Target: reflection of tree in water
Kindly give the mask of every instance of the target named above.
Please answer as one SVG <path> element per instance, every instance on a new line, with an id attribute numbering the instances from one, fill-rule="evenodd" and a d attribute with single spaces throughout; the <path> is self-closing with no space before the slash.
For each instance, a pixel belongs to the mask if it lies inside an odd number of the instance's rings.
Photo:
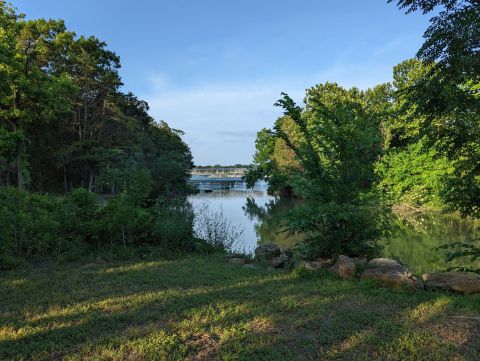
<path id="1" fill-rule="evenodd" d="M 403 210 L 399 211 L 394 212 L 395 218 L 395 225 L 394 234 L 386 246 L 384 252 L 386 256 L 398 258 L 403 262 L 407 263 L 415 272 L 423 272 L 435 270 L 442 270 L 455 264 L 445 264 L 445 252 L 438 250 L 439 246 L 451 243 L 458 241 L 463 242 L 473 239 L 478 230 L 478 224 L 472 221 L 462 219 L 458 216 L 436 212 L 411 212 Z"/>
<path id="2" fill-rule="evenodd" d="M 471 240 L 477 234 L 480 223 L 462 219 L 458 216 L 436 212 L 415 212 L 396 209 L 394 213 L 395 226 L 393 230 L 393 234 L 384 248 L 384 256 L 395 258 L 406 264 L 416 273 L 443 270 L 451 266 L 459 265 L 459 260 L 446 265 L 445 261 L 446 251 L 437 250 L 439 246 L 459 241 L 463 242 Z M 253 197 L 248 197 L 246 203 L 242 208 L 246 215 L 251 221 L 257 223 L 254 225 L 257 238 L 262 242 L 273 242 L 277 244 L 283 249 L 291 247 L 302 240 L 302 235 L 289 236 L 284 232 L 287 213 L 295 207 L 303 203 L 297 199 L 276 198 L 262 205 L 257 203 Z"/>
<path id="3" fill-rule="evenodd" d="M 271 242 L 278 244 L 283 249 L 290 247 L 302 240 L 302 235 L 288 236 L 286 232 L 286 225 L 285 223 L 288 211 L 289 211 L 301 202 L 297 199 L 281 198 L 276 198 L 262 205 L 258 205 L 253 197 L 248 197 L 245 206 L 242 207 L 247 217 L 252 221 L 258 220 L 258 223 L 254 224 L 256 234 L 260 242 L 264 243 Z"/>

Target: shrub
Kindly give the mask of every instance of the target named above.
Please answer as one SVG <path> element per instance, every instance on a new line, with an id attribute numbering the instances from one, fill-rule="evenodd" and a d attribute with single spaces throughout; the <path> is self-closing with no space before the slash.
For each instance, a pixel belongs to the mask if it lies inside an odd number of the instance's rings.
<path id="1" fill-rule="evenodd" d="M 194 246 L 193 239 L 193 211 L 191 206 L 184 197 L 170 199 L 159 197 L 156 202 L 152 210 L 153 216 L 153 222 L 152 229 L 155 243 L 172 250 L 179 250 L 192 251 Z"/>
<path id="2" fill-rule="evenodd" d="M 92 243 L 98 241 L 98 230 L 97 219 L 99 215 L 100 207 L 96 195 L 83 188 L 79 188 L 74 190 L 65 197 L 61 211 L 62 234 L 65 239 L 72 241 Z"/>
<path id="3" fill-rule="evenodd" d="M 183 198 L 165 199 L 160 197 L 152 208 L 146 206 L 151 187 L 151 176 L 146 172 L 135 172 L 139 187 L 135 189 L 126 189 L 108 201 L 103 208 L 99 202 L 97 195 L 81 188 L 74 190 L 63 198 L 20 191 L 15 188 L 0 188 L 0 263 L 0 268 L 10 268 L 37 256 L 56 258 L 61 255 L 63 259 L 73 259 L 88 251 L 92 252 L 92 244 L 97 249 L 112 245 L 111 251 L 115 252 L 122 248 L 125 255 L 136 248 L 127 249 L 127 245 L 139 248 L 142 246 L 159 246 L 176 252 L 197 250 L 198 244 L 193 235 L 193 212 L 190 204 Z"/>
<path id="4" fill-rule="evenodd" d="M 199 209 L 195 212 L 194 233 L 196 237 L 205 241 L 216 250 L 223 251 L 232 251 L 234 248 L 239 246 L 238 244 L 243 234 L 243 230 L 235 226 L 223 215 L 223 211 L 221 210 L 217 212 L 211 210 L 208 203 L 203 203 Z"/>
<path id="5" fill-rule="evenodd" d="M 456 262 L 461 265 L 452 266 L 448 267 L 446 271 L 474 272 L 475 273 L 480 274 L 480 238 L 476 238 L 466 242 L 456 242 L 438 247 L 438 249 L 447 250 L 446 258 L 446 262 Z M 464 266 L 465 262 L 467 264 L 471 264 L 471 266 Z"/>
<path id="6" fill-rule="evenodd" d="M 112 199 L 111 198 L 101 213 L 101 218 L 98 223 L 100 236 L 103 242 L 108 241 L 112 244 L 121 244 L 125 247 L 129 244 L 139 244 L 143 239 L 148 238 L 147 232 L 151 222 L 149 211 L 136 205 L 138 199 L 132 198 L 127 192 L 123 192 Z"/>
<path id="7" fill-rule="evenodd" d="M 388 212 L 377 205 L 366 205 L 360 206 L 348 203 L 340 204 L 333 202 L 323 204 L 313 205 L 307 205 L 294 210 L 288 215 L 289 222 L 287 231 L 292 235 L 297 233 L 304 234 L 305 238 L 304 243 L 299 247 L 307 258 L 324 257 L 330 257 L 334 255 L 347 254 L 351 256 L 373 256 L 380 251 L 379 240 L 386 235 L 388 227 Z"/>
<path id="8" fill-rule="evenodd" d="M 15 263 L 15 258 L 26 258 L 41 255 L 57 254 L 62 251 L 63 243 L 58 236 L 60 223 L 56 212 L 60 205 L 59 200 L 54 197 L 29 193 L 13 188 L 0 188 L 0 223 L 3 227 L 0 227 L 0 267 L 4 268 Z"/>
<path id="9" fill-rule="evenodd" d="M 437 208 L 443 206 L 442 192 L 445 187 L 445 181 L 447 177 L 452 171 L 452 164 L 444 157 L 439 156 L 433 149 L 426 149 L 422 142 L 413 144 L 409 145 L 404 149 L 391 151 L 384 155 L 381 161 L 376 163 L 375 172 L 379 179 L 378 187 L 390 202 L 418 206 L 428 206 Z"/>

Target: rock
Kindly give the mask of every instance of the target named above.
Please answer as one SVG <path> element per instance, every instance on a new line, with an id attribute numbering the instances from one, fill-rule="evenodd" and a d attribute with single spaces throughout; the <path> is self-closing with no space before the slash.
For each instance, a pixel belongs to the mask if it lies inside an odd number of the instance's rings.
<path id="1" fill-rule="evenodd" d="M 229 259 L 229 263 L 236 264 L 246 264 L 248 263 L 248 259 L 244 258 L 236 257 L 235 258 L 231 258 Z"/>
<path id="2" fill-rule="evenodd" d="M 253 269 L 256 269 L 256 266 L 253 264 L 245 264 L 244 263 L 243 268 Z"/>
<path id="3" fill-rule="evenodd" d="M 356 269 L 356 267 L 355 263 L 352 258 L 351 258 L 347 256 L 341 255 L 338 259 L 334 266 L 330 267 L 329 270 L 333 272 L 343 279 L 350 279 L 354 277 Z"/>
<path id="4" fill-rule="evenodd" d="M 327 268 L 331 266 L 333 262 L 332 259 L 318 258 L 320 259 L 318 259 L 314 261 L 310 261 L 306 262 L 304 266 L 307 270 L 312 271 L 323 268 Z"/>
<path id="5" fill-rule="evenodd" d="M 436 289 L 441 289 L 450 290 L 462 293 L 480 293 L 480 276 L 473 273 L 461 272 L 444 272 L 442 273 L 428 273 L 423 275 L 423 279 L 426 287 Z"/>
<path id="6" fill-rule="evenodd" d="M 284 254 L 282 254 L 279 256 L 271 259 L 270 264 L 275 268 L 281 268 L 285 266 L 285 263 L 290 259 Z"/>
<path id="7" fill-rule="evenodd" d="M 367 259 L 360 257 L 354 257 L 352 258 L 356 266 L 362 268 L 366 267 L 368 261 L 367 260 Z"/>
<path id="8" fill-rule="evenodd" d="M 386 286 L 394 288 L 403 288 L 405 287 L 411 290 L 417 290 L 423 288 L 422 282 L 410 273 L 406 268 L 393 266 L 382 266 L 365 270 L 361 275 L 361 279 L 371 279 L 379 282 Z"/>
<path id="9" fill-rule="evenodd" d="M 373 268 L 376 267 L 380 267 L 399 268 L 403 268 L 403 266 L 398 262 L 394 260 L 386 258 L 374 258 L 368 262 L 368 266 Z"/>
<path id="10" fill-rule="evenodd" d="M 280 256 L 281 252 L 280 248 L 275 244 L 273 243 L 266 243 L 268 244 L 263 244 L 258 246 L 255 250 L 255 259 L 260 260 L 271 260 L 276 257 Z"/>

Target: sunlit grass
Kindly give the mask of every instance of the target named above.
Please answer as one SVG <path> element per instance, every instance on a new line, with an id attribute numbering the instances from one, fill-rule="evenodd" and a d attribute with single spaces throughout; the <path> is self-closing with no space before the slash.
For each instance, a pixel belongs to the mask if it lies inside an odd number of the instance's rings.
<path id="1" fill-rule="evenodd" d="M 44 266 L 22 271 L 0 273 L 0 359 L 67 360 L 306 360 L 338 359 L 351 360 L 451 360 L 479 360 L 480 352 L 480 297 L 428 292 L 411 293 L 381 289 L 369 282 L 340 281 L 328 274 L 320 272 L 312 275 L 263 269 L 248 269 L 229 264 L 221 257 L 194 257 L 173 261 L 146 261 L 68 266 Z"/>

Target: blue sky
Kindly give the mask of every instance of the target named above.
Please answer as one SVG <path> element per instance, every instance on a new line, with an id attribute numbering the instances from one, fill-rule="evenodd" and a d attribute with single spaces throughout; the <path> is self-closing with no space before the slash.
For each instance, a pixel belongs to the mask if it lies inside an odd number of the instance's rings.
<path id="1" fill-rule="evenodd" d="M 196 164 L 223 164 L 250 163 L 253 152 L 256 132 L 262 128 L 271 126 L 280 113 L 273 105 L 283 90 L 301 103 L 306 88 L 325 81 L 336 81 L 342 85 L 364 88 L 390 80 L 392 67 L 403 60 L 414 56 L 422 41 L 422 35 L 428 24 L 428 17 L 417 14 L 407 16 L 385 0 L 196 0 L 81 0 L 13 0 L 13 5 L 30 18 L 63 18 L 70 29 L 80 34 L 94 35 L 103 40 L 121 57 L 124 88 L 149 102 L 152 115 L 158 120 L 165 120 L 173 127 L 185 131 L 185 140 L 191 147 Z"/>

